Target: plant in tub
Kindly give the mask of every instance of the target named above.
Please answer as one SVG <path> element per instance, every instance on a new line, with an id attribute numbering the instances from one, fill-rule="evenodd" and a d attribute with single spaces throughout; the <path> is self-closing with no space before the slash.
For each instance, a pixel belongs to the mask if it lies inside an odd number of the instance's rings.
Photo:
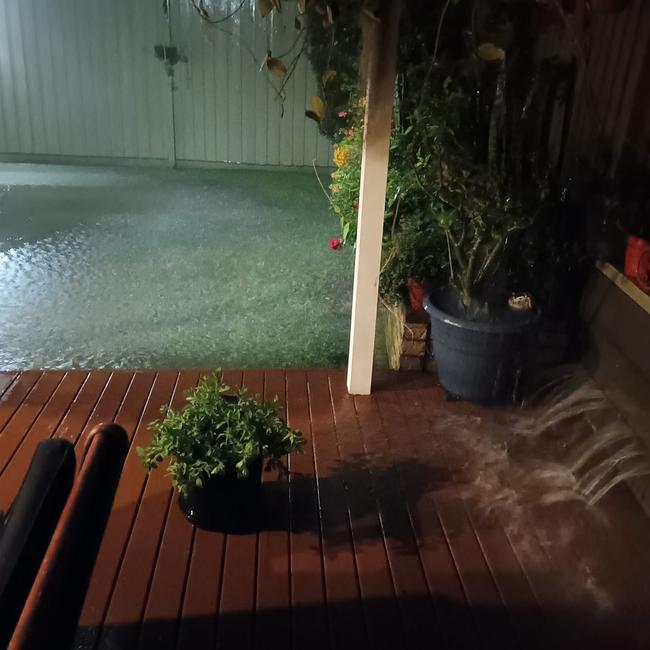
<path id="1" fill-rule="evenodd" d="M 440 49 L 422 91 L 422 99 L 406 120 L 418 136 L 413 142 L 412 155 L 415 176 L 430 202 L 430 213 L 445 237 L 446 249 L 435 264 L 447 271 L 446 281 L 433 283 L 424 305 L 431 319 L 431 342 L 441 382 L 450 395 L 481 402 L 502 401 L 514 397 L 526 355 L 527 331 L 534 319 L 531 311 L 515 311 L 508 307 L 525 301 L 508 301 L 511 290 L 527 293 L 535 288 L 525 283 L 523 270 L 532 263 L 524 243 L 532 238 L 549 213 L 552 181 L 557 175 L 562 156 L 551 147 L 551 122 L 561 106 L 571 71 L 561 61 L 534 59 L 534 20 L 527 4 L 487 2 L 475 6 L 465 30 L 450 31 L 440 22 Z"/>
<path id="2" fill-rule="evenodd" d="M 216 373 L 201 379 L 197 387 L 187 392 L 187 405 L 178 410 L 163 406 L 164 417 L 150 425 L 154 434 L 150 445 L 137 449 L 143 465 L 148 471 L 156 468 L 164 459 L 168 459 L 167 471 L 179 493 L 179 503 L 189 520 L 198 526 L 210 529 L 235 529 L 251 522 L 245 521 L 255 516 L 260 494 L 262 468 L 265 462 L 267 469 L 276 468 L 287 471 L 281 457 L 301 450 L 303 439 L 301 434 L 289 428 L 277 415 L 275 402 L 261 402 L 240 391 L 234 396 L 224 394 L 229 390 Z"/>

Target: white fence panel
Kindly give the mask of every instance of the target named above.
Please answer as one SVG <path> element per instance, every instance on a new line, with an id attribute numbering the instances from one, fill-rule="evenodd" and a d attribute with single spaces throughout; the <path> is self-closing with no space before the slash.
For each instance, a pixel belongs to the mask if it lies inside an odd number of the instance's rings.
<path id="1" fill-rule="evenodd" d="M 153 56 L 153 44 L 167 38 L 167 25 L 160 9 L 160 0 L 7 0 L 0 0 L 0 149 L 1 153 L 59 157 L 68 156 L 118 158 L 168 159 L 171 150 L 170 85 L 162 64 Z"/>
<path id="2" fill-rule="evenodd" d="M 291 49 L 298 35 L 293 22 L 298 3 L 288 3 L 282 13 L 264 19 L 258 15 L 255 0 L 245 0 L 244 8 L 223 24 L 209 25 L 200 19 L 190 0 L 170 0 L 168 14 L 160 0 L 0 0 L 0 155 L 27 160 L 69 158 L 162 160 L 196 162 L 228 162 L 267 165 L 329 165 L 330 146 L 304 114 L 317 84 L 305 55 L 300 60 L 287 85 L 283 102 L 277 96 L 281 81 L 260 68 L 269 48 L 276 56 Z M 205 0 L 204 5 L 213 16 L 225 16 L 238 6 L 241 0 Z M 169 67 L 155 55 L 155 46 L 175 47 L 181 59 Z"/>

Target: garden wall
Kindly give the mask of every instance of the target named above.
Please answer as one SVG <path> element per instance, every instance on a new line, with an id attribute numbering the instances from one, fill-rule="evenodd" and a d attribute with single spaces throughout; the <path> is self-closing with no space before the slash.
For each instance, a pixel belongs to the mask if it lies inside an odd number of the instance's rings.
<path id="1" fill-rule="evenodd" d="M 588 348 L 584 361 L 585 366 L 629 424 L 650 449 L 650 427 L 648 421 L 650 395 L 650 296 L 644 293 L 610 264 L 599 264 L 591 276 L 584 295 L 582 313 L 589 337 Z M 629 481 L 646 508 L 650 513 L 650 477 Z"/>
<path id="2" fill-rule="evenodd" d="M 577 2 L 577 12 L 563 23 L 550 30 L 542 43 L 542 52 L 556 54 L 565 59 L 576 57 L 584 60 L 576 66 L 575 94 L 567 98 L 572 111 L 565 158 L 565 172 L 569 175 L 581 170 L 586 163 L 601 172 L 615 172 L 622 163 L 633 161 L 648 163 L 647 153 L 650 142 L 650 113 L 648 109 L 650 97 L 650 87 L 647 82 L 650 65 L 650 3 L 646 0 L 630 0 L 621 12 L 584 15 L 584 2 Z"/>

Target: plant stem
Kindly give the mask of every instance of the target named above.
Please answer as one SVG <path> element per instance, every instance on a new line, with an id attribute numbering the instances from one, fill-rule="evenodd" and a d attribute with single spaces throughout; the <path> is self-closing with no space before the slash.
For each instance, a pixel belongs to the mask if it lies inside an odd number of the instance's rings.
<path id="1" fill-rule="evenodd" d="M 452 255 L 451 251 L 451 247 L 449 233 L 445 230 L 445 235 L 446 239 L 448 256 L 449 260 L 450 278 L 453 282 L 454 278 L 454 273 Z"/>
<path id="2" fill-rule="evenodd" d="M 400 206 L 401 198 L 401 193 L 400 193 L 397 199 L 397 201 L 392 222 L 391 229 L 391 239 L 394 238 L 397 221 Z"/>
<path id="3" fill-rule="evenodd" d="M 501 250 L 502 249 L 504 240 L 503 237 L 499 237 L 496 243 L 488 255 L 485 259 L 477 275 L 476 282 L 479 283 L 483 280 L 489 268 L 493 264 Z"/>
<path id="4" fill-rule="evenodd" d="M 453 251 L 461 271 L 461 272 L 465 273 L 467 264 L 463 254 L 462 249 L 458 242 L 455 241 L 449 230 L 445 230 L 446 235 L 449 241 L 451 242 Z"/>
<path id="5" fill-rule="evenodd" d="M 192 5 L 202 20 L 209 24 L 215 25 L 227 21 L 242 9 L 246 1 L 247 0 L 241 0 L 240 4 L 228 14 L 221 18 L 212 18 L 205 7 L 203 0 L 195 1 L 197 0 L 191 0 Z"/>
<path id="6" fill-rule="evenodd" d="M 331 198 L 329 194 L 326 190 L 321 180 L 316 167 L 316 160 L 315 157 L 312 161 L 312 166 L 317 180 L 330 206 L 332 206 L 332 202 Z"/>
<path id="7" fill-rule="evenodd" d="M 427 88 L 429 80 L 436 62 L 439 46 L 442 28 L 446 15 L 448 9 L 451 3 L 451 0 L 446 0 L 446 1 L 442 9 L 437 28 L 433 54 L 422 85 L 422 91 L 419 104 L 423 104 L 425 89 Z"/>
<path id="8" fill-rule="evenodd" d="M 473 245 L 468 260 L 464 275 L 462 281 L 463 302 L 466 307 L 471 303 L 471 290 L 475 283 L 473 276 L 478 251 L 482 243 L 482 236 L 477 236 L 476 240 Z"/>

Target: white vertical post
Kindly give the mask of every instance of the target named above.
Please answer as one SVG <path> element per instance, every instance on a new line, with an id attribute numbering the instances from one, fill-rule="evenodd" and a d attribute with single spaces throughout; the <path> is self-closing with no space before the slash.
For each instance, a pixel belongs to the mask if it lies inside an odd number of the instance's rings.
<path id="1" fill-rule="evenodd" d="M 371 393 L 379 276 L 380 271 L 391 127 L 399 26 L 400 0 L 381 0 L 381 8 L 378 22 L 365 18 L 362 65 L 366 86 L 366 100 L 355 265 L 347 383 L 349 393 L 363 395 Z"/>

